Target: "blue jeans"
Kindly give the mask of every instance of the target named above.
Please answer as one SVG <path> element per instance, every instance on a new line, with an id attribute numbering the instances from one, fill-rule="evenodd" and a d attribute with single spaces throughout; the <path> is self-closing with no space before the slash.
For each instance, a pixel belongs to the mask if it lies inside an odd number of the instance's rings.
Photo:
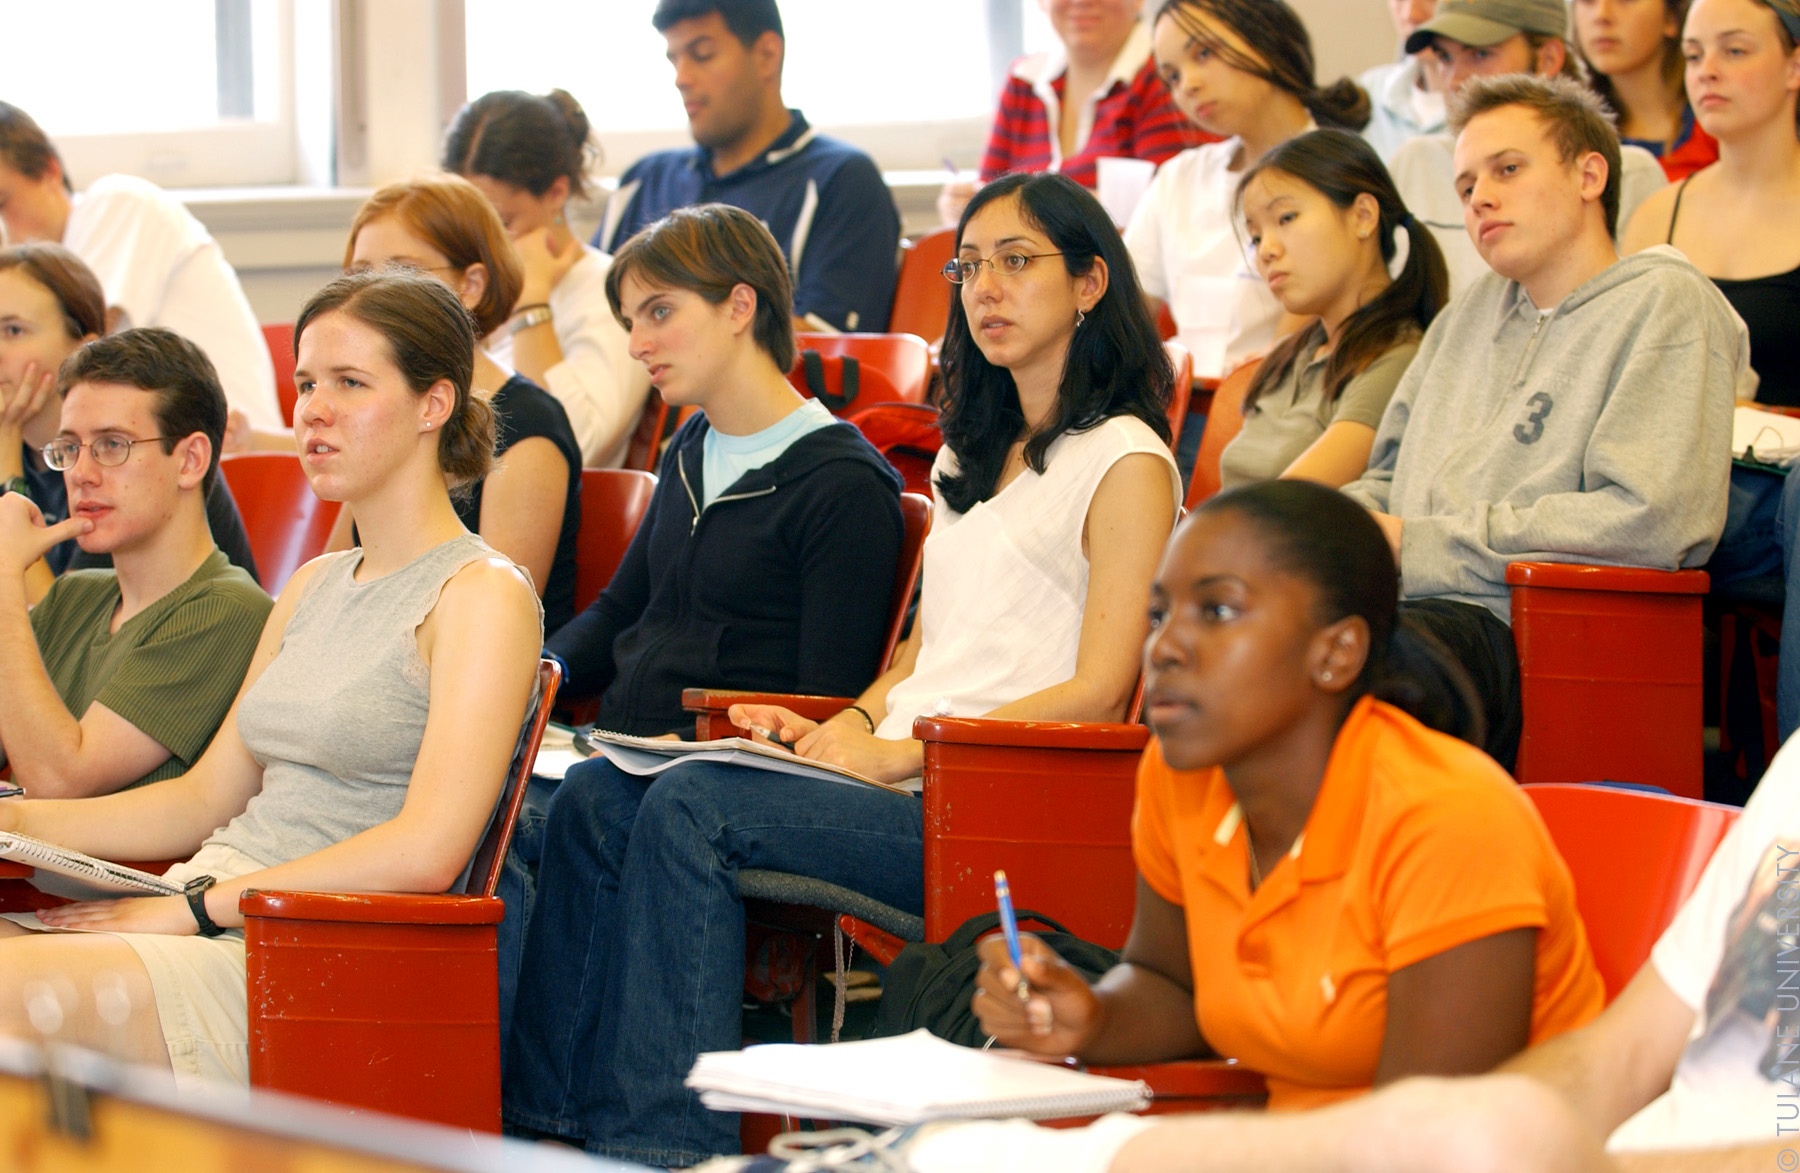
<path id="1" fill-rule="evenodd" d="M 630 775 L 597 758 L 572 768 L 550 803 L 535 903 L 527 927 L 503 1091 L 504 1118 L 511 1125 L 583 1141 L 590 1152 L 657 1165 L 685 1166 L 738 1149 L 738 1117 L 709 1111 L 682 1083 L 699 1052 L 740 1047 L 745 932 L 735 873 L 741 868 L 764 868 L 807 875 L 855 889 L 916 914 L 923 908 L 922 807 L 916 798 L 853 785 L 805 779 L 710 763 L 687 763 L 648 779 Z"/>
<path id="2" fill-rule="evenodd" d="M 511 844 L 498 881 L 496 894 L 502 899 L 506 910 L 497 935 L 499 1014 L 499 1037 L 502 1042 L 502 1077 L 505 1081 L 505 1040 L 509 1038 L 525 930 L 533 906 L 549 804 L 559 784 L 556 779 L 530 778 L 514 828 Z"/>
<path id="3" fill-rule="evenodd" d="M 1800 725 L 1800 569 L 1793 561 L 1800 547 L 1795 531 L 1800 528 L 1800 477 L 1732 466 L 1726 525 L 1719 544 L 1707 566 L 1716 587 L 1749 578 L 1779 574 L 1785 576 L 1784 618 L 1794 619 L 1783 623 L 1779 657 L 1777 699 L 1777 730 L 1783 743 Z"/>

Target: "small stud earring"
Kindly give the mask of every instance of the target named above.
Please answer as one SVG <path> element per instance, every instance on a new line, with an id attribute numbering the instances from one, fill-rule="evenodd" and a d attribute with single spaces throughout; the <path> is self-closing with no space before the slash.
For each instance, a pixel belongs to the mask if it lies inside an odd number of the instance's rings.
<path id="1" fill-rule="evenodd" d="M 1329 683 L 1333 678 L 1333 674 L 1330 670 L 1326 670 L 1321 673 L 1320 678 L 1322 682 Z"/>

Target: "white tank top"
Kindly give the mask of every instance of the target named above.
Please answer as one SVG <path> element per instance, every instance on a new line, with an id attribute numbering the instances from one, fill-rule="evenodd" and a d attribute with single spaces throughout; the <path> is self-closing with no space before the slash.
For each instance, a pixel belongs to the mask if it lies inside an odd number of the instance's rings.
<path id="1" fill-rule="evenodd" d="M 1167 465 L 1174 504 L 1181 502 L 1179 475 L 1167 445 L 1141 419 L 1117 415 L 1084 432 L 1063 434 L 1050 446 L 1042 475 L 1027 468 L 1000 492 L 962 515 L 951 511 L 934 491 L 934 523 L 924 546 L 921 606 L 922 644 L 913 674 L 890 689 L 878 737 L 908 739 L 916 716 L 976 716 L 1073 677 L 1089 577 L 1082 536 L 1092 496 L 1111 465 L 1134 452 L 1154 453 Z M 956 472 L 957 461 L 947 446 L 939 450 L 932 475 Z"/>

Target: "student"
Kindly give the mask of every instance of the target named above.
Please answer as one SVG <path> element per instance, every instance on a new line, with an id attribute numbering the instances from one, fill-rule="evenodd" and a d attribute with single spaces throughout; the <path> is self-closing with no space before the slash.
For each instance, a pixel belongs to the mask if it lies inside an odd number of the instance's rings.
<path id="1" fill-rule="evenodd" d="M 541 97 L 516 91 L 493 91 L 463 107 L 450 126 L 443 149 L 442 167 L 469 179 L 494 205 L 521 258 L 524 280 L 510 318 L 485 341 L 489 357 L 548 391 L 564 405 L 587 467 L 620 467 L 650 389 L 644 369 L 630 359 L 626 337 L 605 302 L 606 254 L 573 238 L 564 215 L 569 198 L 587 198 L 586 175 L 592 148 L 588 118 L 571 95 L 559 89 Z"/>
<path id="2" fill-rule="evenodd" d="M 1683 85 L 1684 64 L 1680 34 L 1690 0 L 1574 0 L 1572 6 L 1577 45 L 1591 87 L 1617 114 L 1622 144 L 1640 147 L 1659 159 L 1669 181 L 1678 182 L 1717 159 L 1718 145 L 1697 122 Z"/>
<path id="3" fill-rule="evenodd" d="M 1362 1099 L 1313 1112 L 1110 1116 L 1083 1130 L 1046 1128 L 1021 1122 L 929 1126 L 902 1149 L 905 1166 L 920 1173 L 1012 1173 L 1051 1167 L 1070 1173 L 1243 1173 L 1247 1170 L 1304 1173 L 1727 1173 L 1782 1169 L 1793 1162 L 1794 1144 L 1786 1107 L 1791 1089 L 1793 1013 L 1780 986 L 1791 967 L 1790 901 L 1800 859 L 1800 749 L 1791 744 L 1781 752 L 1636 978 L 1595 1020 L 1510 1059 L 1494 1075 L 1406 1079 Z"/>
<path id="4" fill-rule="evenodd" d="M 1151 591 L 1152 632 L 1145 648 L 1145 711 L 1156 737 L 1140 766 L 1132 840 L 1140 877 L 1133 926 L 1119 964 L 1093 987 L 1037 938 L 1022 937 L 1028 1002 L 1001 939 L 985 941 L 973 1010 L 997 1044 L 1121 1065 L 1211 1055 L 1230 1057 L 1267 1076 L 1271 1111 L 1322 1106 L 1414 1074 L 1483 1073 L 1524 1047 L 1586 1023 L 1605 999 L 1576 905 L 1573 882 L 1535 810 L 1502 769 L 1462 740 L 1481 719 L 1465 678 L 1432 644 L 1396 622 L 1398 577 L 1383 534 L 1366 512 L 1330 488 L 1292 481 L 1260 483 L 1213 497 L 1176 530 Z"/>
<path id="5" fill-rule="evenodd" d="M 1370 68 L 1357 78 L 1358 84 L 1369 94 L 1372 105 L 1371 119 L 1361 132 L 1386 162 L 1402 143 L 1417 135 L 1443 132 L 1446 103 L 1438 83 L 1435 59 L 1428 53 L 1408 53 L 1403 46 L 1415 29 L 1434 15 L 1437 0 L 1388 0 L 1388 7 L 1401 47 L 1399 61 Z"/>
<path id="6" fill-rule="evenodd" d="M 725 204 L 677 210 L 626 242 L 607 277 L 606 292 L 614 311 L 631 330 L 631 348 L 670 405 L 699 409 L 671 442 L 650 506 L 614 577 L 597 601 L 548 641 L 568 667 L 567 696 L 599 696 L 599 727 L 655 736 L 694 728 L 680 700 L 683 687 L 706 686 L 825 695 L 854 695 L 875 675 L 890 613 L 889 591 L 903 535 L 898 475 L 853 426 L 837 422 L 821 402 L 799 396 L 785 378 L 795 356 L 788 275 L 775 240 L 751 214 Z"/>
<path id="7" fill-rule="evenodd" d="M 507 372 L 478 345 L 474 355 L 473 393 L 490 405 L 497 419 L 496 467 L 454 498 L 462 523 L 529 573 L 543 601 L 547 628 L 553 630 L 573 617 L 577 533 L 580 526 L 580 452 L 563 405 L 528 378 Z M 359 208 L 345 250 L 345 269 L 358 270 L 395 266 L 416 268 L 450 284 L 473 316 L 478 337 L 485 339 L 501 329 L 516 301 L 522 278 L 519 260 L 492 206 L 473 185 L 457 176 L 431 176 L 387 185 Z M 331 549 L 347 549 L 351 543 L 352 510 L 344 510 L 332 537 Z"/>
<path id="8" fill-rule="evenodd" d="M 269 351 L 236 275 L 210 234 L 179 201 L 143 179 L 108 174 L 76 195 L 55 146 L 30 116 L 11 104 L 0 102 L 0 219 L 12 244 L 34 241 L 60 242 L 76 254 L 100 277 L 115 329 L 133 326 L 164 326 L 196 342 L 214 364 L 232 410 L 242 412 L 255 427 L 283 430 Z"/>
<path id="9" fill-rule="evenodd" d="M 1301 20 L 1283 0 L 1165 0 L 1154 22 L 1155 60 L 1179 107 L 1195 125 L 1226 140 L 1186 150 L 1162 166 L 1124 236 L 1147 294 L 1170 308 L 1177 327 L 1177 339 L 1191 352 L 1195 379 L 1215 379 L 1270 346 L 1277 337 L 1282 308 L 1252 270 L 1232 218 L 1233 202 L 1241 175 L 1273 147 L 1320 124 L 1357 130 L 1368 120 L 1367 96 L 1346 79 L 1322 90 L 1315 85 L 1311 42 Z"/>
<path id="10" fill-rule="evenodd" d="M 787 46 L 776 0 L 658 0 L 651 24 L 663 35 L 696 147 L 656 152 L 637 161 L 623 174 L 592 244 L 610 253 L 638 230 L 678 207 L 715 201 L 742 207 L 764 222 L 781 244 L 793 275 L 797 330 L 878 331 L 886 329 L 896 280 L 900 219 L 880 171 L 867 155 L 840 141 L 818 134 L 798 111 L 785 107 L 780 88 Z"/>
<path id="11" fill-rule="evenodd" d="M 1666 243 L 1678 248 L 1712 279 L 1748 327 L 1751 365 L 1761 380 L 1754 397 L 1761 403 L 1800 407 L 1800 220 L 1792 214 L 1800 202 L 1800 126 L 1796 120 L 1796 96 L 1800 91 L 1800 6 L 1792 0 L 1698 0 L 1690 11 L 1684 34 L 1688 84 L 1704 127 L 1719 140 L 1719 161 L 1644 204 L 1623 237 L 1626 252 Z M 1734 467 L 1726 531 L 1709 569 L 1717 585 L 1755 576 L 1785 573 L 1790 591 L 1800 590 L 1800 575 L 1791 570 L 1795 526 L 1800 523 L 1800 479 Z M 1785 625 L 1777 694 L 1777 728 L 1783 740 L 1800 725 L 1800 622 Z"/>
<path id="12" fill-rule="evenodd" d="M 25 494 L 0 497 L 0 664 L 0 747 L 15 780 L 34 796 L 80 798 L 175 777 L 194 765 L 224 719 L 254 650 L 271 602 L 246 572 L 230 564 L 214 543 L 207 519 L 206 492 L 216 478 L 226 407 L 211 364 L 195 345 L 164 329 L 131 330 L 84 346 L 62 367 L 57 386 L 62 405 L 60 427 L 41 454 L 66 480 L 69 518 L 49 526 Z M 113 569 L 73 570 L 56 579 L 40 602 L 31 606 L 25 587 L 27 569 L 68 538 L 90 553 L 112 555 Z"/>
<path id="13" fill-rule="evenodd" d="M 493 413 L 469 392 L 474 341 L 465 310 L 442 283 L 408 273 L 340 277 L 313 297 L 299 316 L 296 433 L 313 490 L 358 512 L 364 543 L 358 550 L 318 558 L 294 574 L 269 617 L 237 701 L 205 755 L 182 777 L 138 791 L 80 802 L 12 801 L 0 808 L 0 826 L 105 858 L 152 859 L 193 854 L 166 873 L 186 894 L 68 905 L 0 925 L 0 1033 L 31 1036 L 22 991 L 44 979 L 73 984 L 59 1038 L 174 1071 L 178 1082 L 249 1080 L 241 895 L 246 888 L 442 892 L 463 872 L 495 806 L 533 686 L 541 636 L 538 604 L 524 576 L 459 522 L 446 486 L 479 480 L 492 462 Z M 130 1009 L 124 1021 L 96 1003 L 108 971 L 122 978 Z M 27 935 L 43 925 L 79 936 Z"/>
<path id="14" fill-rule="evenodd" d="M 31 499 L 49 526 L 69 516 L 64 475 L 46 464 L 42 449 L 58 434 L 62 403 L 56 392 L 58 370 L 71 353 L 105 332 L 105 303 L 98 280 L 79 258 L 58 244 L 28 243 L 0 250 L 0 487 Z M 256 565 L 239 512 L 223 476 L 213 477 L 205 493 L 206 514 L 213 539 L 231 562 L 256 579 Z M 110 554 L 85 552 L 73 538 L 54 546 L 25 572 L 26 596 L 32 606 L 42 599 L 57 575 L 68 569 L 106 569 L 112 566 Z"/>
<path id="15" fill-rule="evenodd" d="M 1519 74 L 1580 80 L 1573 49 L 1563 37 L 1567 24 L 1566 0 L 1439 0 L 1437 15 L 1413 32 L 1405 44 L 1409 52 L 1430 51 L 1439 63 L 1441 85 L 1450 102 L 1471 78 Z M 1454 155 L 1456 140 L 1453 133 L 1418 136 L 1397 149 L 1387 164 L 1405 203 L 1436 237 L 1448 264 L 1453 295 L 1459 294 L 1487 272 L 1480 253 L 1464 230 Z M 1619 176 L 1620 208 L 1616 223 L 1625 225 L 1640 202 L 1668 183 L 1655 157 L 1638 147 L 1624 147 L 1614 172 Z"/>
<path id="16" fill-rule="evenodd" d="M 1160 163 L 1185 149 L 1213 139 L 1188 121 L 1157 74 L 1147 26 L 1142 21 L 1143 0 L 1037 0 L 1056 36 L 1055 47 L 1015 60 L 1005 83 L 979 171 L 982 183 L 1014 171 L 1060 171 L 1090 189 L 1097 188 L 1100 158 L 1131 158 Z M 940 194 L 938 207 L 945 224 L 955 224 L 977 185 L 953 180 Z"/>
<path id="17" fill-rule="evenodd" d="M 1358 478 L 1366 466 L 1377 427 L 1395 386 L 1418 350 L 1418 340 L 1447 297 L 1448 280 L 1441 254 L 1429 233 L 1416 228 L 1372 147 L 1345 131 L 1323 129 L 1298 136 L 1271 151 L 1244 175 L 1237 200 L 1259 271 L 1288 314 L 1311 322 L 1278 344 L 1263 361 L 1245 395 L 1243 428 L 1220 454 L 1220 475 L 1224 488 L 1278 476 L 1298 477 L 1337 487 Z M 1407 258 L 1397 279 L 1390 276 L 1401 230 L 1406 233 Z"/>
<path id="18" fill-rule="evenodd" d="M 1520 730 L 1517 669 L 1504 569 L 1514 559 L 1532 559 L 1673 569 L 1704 564 L 1724 525 L 1733 394 L 1746 368 L 1746 349 L 1737 320 L 1718 291 L 1672 249 L 1653 249 L 1620 261 L 1612 239 L 1619 198 L 1617 137 L 1596 97 L 1575 82 L 1518 75 L 1470 80 L 1452 101 L 1457 182 L 1469 235 L 1491 272 L 1474 283 L 1435 319 L 1383 417 L 1366 473 L 1344 491 L 1376 512 L 1399 561 L 1409 620 L 1427 627 L 1464 664 L 1487 706 L 1489 753 L 1510 769 Z"/>
<path id="19" fill-rule="evenodd" d="M 1166 401 L 1172 376 L 1117 232 L 1093 196 L 1061 174 L 1010 175 L 983 187 L 966 207 L 949 276 L 960 283 L 945 339 L 944 445 L 934 466 L 935 520 L 926 548 L 919 618 L 893 666 L 831 720 L 815 724 L 779 707 L 733 706 L 731 721 L 772 731 L 797 753 L 918 789 L 923 749 L 910 735 L 913 718 L 928 712 L 1064 721 L 1120 720 L 1133 690 L 1145 621 L 1141 604 L 1180 494 L 1166 440 Z M 817 877 L 916 912 L 923 907 L 922 807 L 908 794 L 692 762 L 644 780 L 596 760 L 571 769 L 550 807 L 540 888 L 529 929 L 503 1103 L 512 1128 L 584 1140 L 590 1151 L 681 1167 L 738 1146 L 736 1117 L 708 1112 L 682 1082 L 697 1052 L 739 1046 L 744 914 L 734 881 L 738 868 L 769 868 Z"/>

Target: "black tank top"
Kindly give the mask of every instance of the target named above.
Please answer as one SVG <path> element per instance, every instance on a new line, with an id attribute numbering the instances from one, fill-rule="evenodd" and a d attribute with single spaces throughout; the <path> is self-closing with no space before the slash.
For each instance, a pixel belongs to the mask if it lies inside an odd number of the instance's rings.
<path id="1" fill-rule="evenodd" d="M 1711 278 L 1743 320 L 1749 333 L 1751 365 L 1761 379 L 1756 401 L 1784 406 L 1800 406 L 1800 266 L 1783 274 L 1742 280 Z M 1683 181 L 1678 189 L 1671 217 L 1668 240 L 1672 240 L 1687 182 Z"/>

